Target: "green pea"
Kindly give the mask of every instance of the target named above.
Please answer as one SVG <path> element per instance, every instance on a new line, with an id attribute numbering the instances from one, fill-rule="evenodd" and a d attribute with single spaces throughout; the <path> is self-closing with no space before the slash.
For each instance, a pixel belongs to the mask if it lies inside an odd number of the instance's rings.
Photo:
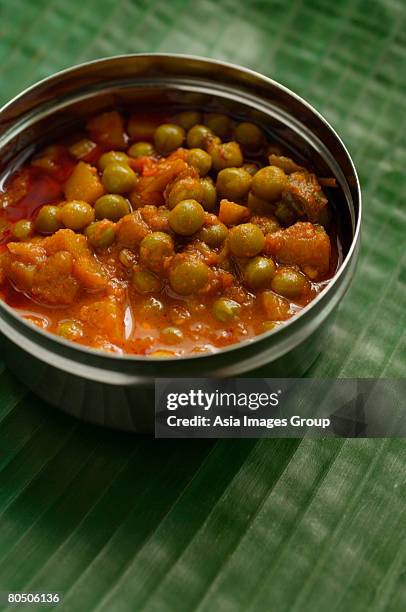
<path id="1" fill-rule="evenodd" d="M 213 142 L 209 144 L 208 151 L 212 158 L 212 164 L 215 171 L 219 171 L 225 168 L 234 167 L 240 167 L 243 163 L 243 158 L 241 149 L 238 143 L 233 141 L 224 143 Z"/>
<path id="2" fill-rule="evenodd" d="M 87 238 L 89 243 L 95 248 L 105 249 L 112 245 L 115 239 L 115 224 L 111 221 L 107 219 L 103 219 L 105 220 L 95 222 L 91 224 L 86 228 L 84 233 Z"/>
<path id="3" fill-rule="evenodd" d="M 237 142 L 239 142 L 245 149 L 255 150 L 260 148 L 264 140 L 262 132 L 260 128 L 254 124 L 249 122 L 242 122 L 236 126 L 234 132 L 234 136 Z"/>
<path id="4" fill-rule="evenodd" d="M 200 122 L 202 117 L 200 112 L 196 111 L 183 111 L 174 116 L 174 123 L 180 125 L 184 130 L 188 130 Z"/>
<path id="5" fill-rule="evenodd" d="M 214 248 L 220 247 L 224 242 L 227 237 L 228 233 L 228 229 L 224 224 L 219 222 L 209 226 L 203 226 L 199 234 L 199 239 L 206 243 L 209 247 Z"/>
<path id="6" fill-rule="evenodd" d="M 52 234 L 62 228 L 62 223 L 60 219 L 60 208 L 56 206 L 52 205 L 44 205 L 40 210 L 35 220 L 35 230 L 40 233 L 45 234 Z"/>
<path id="7" fill-rule="evenodd" d="M 83 336 L 83 331 L 82 327 L 78 321 L 72 320 L 65 320 L 58 325 L 57 332 L 58 335 L 66 339 L 73 341 L 78 339 Z"/>
<path id="8" fill-rule="evenodd" d="M 63 205 L 60 211 L 60 219 L 65 227 L 75 231 L 81 230 L 94 221 L 95 215 L 93 207 L 86 202 L 73 200 Z"/>
<path id="9" fill-rule="evenodd" d="M 152 156 L 155 154 L 155 150 L 152 144 L 148 142 L 139 141 L 135 143 L 130 147 L 127 154 L 133 158 L 148 156 Z"/>
<path id="10" fill-rule="evenodd" d="M 275 215 L 277 218 L 283 225 L 288 226 L 294 224 L 297 219 L 296 214 L 288 204 L 282 200 L 277 204 L 275 211 Z"/>
<path id="11" fill-rule="evenodd" d="M 263 233 L 259 227 L 251 223 L 247 223 L 238 225 L 232 228 L 229 233 L 229 244 L 232 253 L 238 257 L 253 257 L 262 251 L 265 243 L 265 238 Z"/>
<path id="12" fill-rule="evenodd" d="M 136 173 L 128 166 L 123 164 L 113 163 L 106 166 L 102 176 L 102 181 L 104 186 L 109 193 L 118 194 L 122 194 L 127 193 L 133 190 L 138 180 Z"/>
<path id="13" fill-rule="evenodd" d="M 242 168 L 226 168 L 220 171 L 217 176 L 216 187 L 219 195 L 232 201 L 242 200 L 246 197 L 250 188 L 252 179 L 250 174 Z"/>
<path id="14" fill-rule="evenodd" d="M 271 202 L 278 200 L 281 196 L 287 184 L 288 178 L 284 171 L 276 166 L 266 166 L 258 171 L 252 179 L 252 191 L 255 196 Z"/>
<path id="15" fill-rule="evenodd" d="M 123 196 L 116 194 L 106 194 L 98 199 L 95 203 L 94 208 L 96 217 L 98 220 L 103 219 L 108 219 L 113 221 L 117 221 L 126 215 L 130 213 L 130 206 L 127 200 Z"/>
<path id="16" fill-rule="evenodd" d="M 213 132 L 218 136 L 223 139 L 227 137 L 230 133 L 232 128 L 232 122 L 230 118 L 223 114 L 219 113 L 211 113 L 206 115 L 205 120 L 205 125 Z"/>
<path id="17" fill-rule="evenodd" d="M 190 149 L 197 148 L 205 148 L 206 143 L 214 136 L 213 132 L 206 126 L 198 124 L 190 128 L 187 134 L 187 144 Z"/>
<path id="18" fill-rule="evenodd" d="M 159 292 L 161 288 L 161 282 L 159 278 L 151 271 L 140 267 L 134 269 L 132 277 L 132 283 L 133 285 L 139 293 L 148 293 Z"/>
<path id="19" fill-rule="evenodd" d="M 101 155 L 98 161 L 98 168 L 103 172 L 108 165 L 113 164 L 121 164 L 128 165 L 129 159 L 127 154 L 121 151 L 110 151 Z"/>
<path id="20" fill-rule="evenodd" d="M 202 149 L 198 148 L 194 148 L 189 151 L 187 159 L 188 164 L 197 169 L 201 177 L 203 177 L 210 171 L 212 163 L 211 156 L 207 152 Z"/>
<path id="21" fill-rule="evenodd" d="M 172 256 L 174 253 L 174 246 L 172 238 L 167 234 L 163 232 L 152 232 L 143 238 L 140 244 L 140 260 L 146 267 L 154 271 L 158 271 L 162 270 L 165 259 Z"/>
<path id="22" fill-rule="evenodd" d="M 276 269 L 273 261 L 264 257 L 258 256 L 249 261 L 244 271 L 244 283 L 250 288 L 254 290 L 264 288 L 270 285 L 271 282 Z"/>
<path id="23" fill-rule="evenodd" d="M 213 304 L 212 310 L 215 317 L 220 321 L 224 323 L 227 323 L 235 319 L 239 318 L 241 311 L 241 307 L 239 303 L 231 299 L 223 298 L 218 298 Z"/>
<path id="24" fill-rule="evenodd" d="M 169 215 L 169 224 L 172 230 L 176 233 L 183 236 L 190 236 L 199 230 L 202 226 L 204 222 L 204 209 L 196 200 L 190 199 L 188 200 L 184 200 L 177 204 L 171 211 Z"/>
<path id="25" fill-rule="evenodd" d="M 206 211 L 212 211 L 216 207 L 217 201 L 217 193 L 216 188 L 213 181 L 210 177 L 206 177 L 201 179 L 200 183 L 203 191 L 203 194 L 201 202 L 203 207 Z"/>
<path id="26" fill-rule="evenodd" d="M 199 202 L 202 202 L 204 195 L 204 188 L 200 179 L 191 177 L 187 177 L 176 180 L 166 196 L 166 202 L 168 207 L 172 209 L 180 202 L 184 200 L 193 199 Z"/>
<path id="27" fill-rule="evenodd" d="M 165 155 L 178 148 L 181 147 L 185 137 L 185 130 L 180 126 L 175 124 L 171 124 L 162 124 L 155 130 L 154 137 L 154 142 L 156 150 L 161 154 Z"/>
<path id="28" fill-rule="evenodd" d="M 17 222 L 16 222 L 12 229 L 12 233 L 15 238 L 21 241 L 25 240 L 31 237 L 33 233 L 34 229 L 34 224 L 29 219 L 23 219 Z"/>
<path id="29" fill-rule="evenodd" d="M 172 345 L 180 343 L 182 341 L 184 336 L 182 330 L 177 327 L 173 326 L 169 326 L 162 330 L 161 334 L 165 342 Z"/>
<path id="30" fill-rule="evenodd" d="M 209 269 L 207 265 L 199 259 L 191 257 L 188 257 L 175 263 L 175 264 L 170 267 L 169 278 L 170 285 L 175 292 L 181 295 L 190 295 L 196 293 L 205 287 L 209 279 Z"/>
<path id="31" fill-rule="evenodd" d="M 271 283 L 271 288 L 274 292 L 287 298 L 292 298 L 292 299 L 300 297 L 309 286 L 308 280 L 306 278 L 303 274 L 293 268 L 285 267 L 280 267 L 276 272 Z"/>

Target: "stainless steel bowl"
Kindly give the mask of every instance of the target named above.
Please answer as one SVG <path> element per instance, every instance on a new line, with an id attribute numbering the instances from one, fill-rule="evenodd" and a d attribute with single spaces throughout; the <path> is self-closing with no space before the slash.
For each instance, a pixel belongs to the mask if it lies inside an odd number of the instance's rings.
<path id="1" fill-rule="evenodd" d="M 334 201 L 341 225 L 343 255 L 339 271 L 323 292 L 296 316 L 280 328 L 212 354 L 167 359 L 110 354 L 69 343 L 26 322 L 12 309 L 0 301 L 1 356 L 16 376 L 46 401 L 76 416 L 101 425 L 138 432 L 152 431 L 153 425 L 153 398 L 151 389 L 155 377 L 231 377 L 250 372 L 257 376 L 285 377 L 302 375 L 320 352 L 332 314 L 351 281 L 358 256 L 361 213 L 361 197 L 358 179 L 352 160 L 341 140 L 324 118 L 304 100 L 278 83 L 257 73 L 237 66 L 198 57 L 148 54 L 120 56 L 82 64 L 56 74 L 27 89 L 0 110 L 0 165 L 3 175 L 18 165 L 38 147 L 67 131 L 89 114 L 111 108 L 196 107 L 216 109 L 257 122 L 292 151 L 295 156 L 310 163 L 319 175 L 336 177 L 339 187 L 335 192 Z"/>

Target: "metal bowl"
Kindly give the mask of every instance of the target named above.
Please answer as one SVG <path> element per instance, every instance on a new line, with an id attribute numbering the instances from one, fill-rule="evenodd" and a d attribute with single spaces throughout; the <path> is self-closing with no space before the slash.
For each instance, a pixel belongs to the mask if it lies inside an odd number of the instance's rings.
<path id="1" fill-rule="evenodd" d="M 343 296 L 353 276 L 359 248 L 361 197 L 357 174 L 349 154 L 338 136 L 322 116 L 305 101 L 280 84 L 255 72 L 222 62 L 190 56 L 149 54 L 120 56 L 86 63 L 60 72 L 27 89 L 0 110 L 0 165 L 3 176 L 48 141 L 68 131 L 90 114 L 115 107 L 136 109 L 158 107 L 220 109 L 235 116 L 255 121 L 292 151 L 294 156 L 309 163 L 319 175 L 336 177 L 339 186 L 334 195 L 334 206 L 340 219 L 342 258 L 336 275 L 316 299 L 280 328 L 214 353 L 167 359 L 105 353 L 65 341 L 30 324 L 0 300 L 0 338 L 3 358 L 12 371 L 36 394 L 67 412 L 94 423 L 125 430 L 144 432 L 153 430 L 153 398 L 151 390 L 155 377 L 233 377 L 249 372 L 255 376 L 280 377 L 298 376 L 304 373 L 319 354 L 333 312 Z"/>

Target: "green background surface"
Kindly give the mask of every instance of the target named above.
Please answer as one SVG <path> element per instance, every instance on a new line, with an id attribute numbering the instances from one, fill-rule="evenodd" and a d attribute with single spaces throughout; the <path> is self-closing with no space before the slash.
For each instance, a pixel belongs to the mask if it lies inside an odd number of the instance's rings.
<path id="1" fill-rule="evenodd" d="M 40 403 L 0 365 L 0 591 L 61 591 L 64 595 L 62 610 L 232 611 L 236 610 L 317 611 L 406 610 L 405 569 L 405 444 L 399 440 L 319 440 L 153 441 L 99 430 L 79 423 Z M 223 59 L 251 67 L 282 82 L 313 103 L 342 135 L 358 167 L 365 201 L 361 260 L 356 277 L 341 306 L 330 340 L 309 375 L 347 377 L 403 376 L 405 372 L 406 274 L 404 180 L 405 173 L 406 29 L 404 0 L 312 0 L 308 1 L 180 0 L 161 2 L 118 0 L 0 0 L 0 97 L 3 102 L 41 77 L 81 61 L 125 52 L 183 52 Z"/>

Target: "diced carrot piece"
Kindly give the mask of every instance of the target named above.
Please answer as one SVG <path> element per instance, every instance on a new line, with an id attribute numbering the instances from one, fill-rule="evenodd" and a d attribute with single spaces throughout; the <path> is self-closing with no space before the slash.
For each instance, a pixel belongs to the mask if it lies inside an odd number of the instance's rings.
<path id="1" fill-rule="evenodd" d="M 324 187 L 336 188 L 337 186 L 337 181 L 335 177 L 318 177 L 318 181 L 321 186 Z"/>
<path id="2" fill-rule="evenodd" d="M 241 205 L 225 199 L 220 202 L 219 214 L 219 218 L 221 222 L 228 226 L 235 225 L 240 223 L 244 220 L 248 219 L 251 212 L 249 208 L 245 206 Z"/>
<path id="3" fill-rule="evenodd" d="M 189 150 L 182 147 L 180 147 L 173 151 L 167 158 L 167 160 L 182 159 L 183 161 L 187 161 Z"/>
<path id="4" fill-rule="evenodd" d="M 134 159 L 130 158 L 129 165 L 137 172 L 143 176 L 146 177 L 154 176 L 159 170 L 160 165 L 162 166 L 163 162 L 159 163 L 158 159 L 148 156 L 142 156 Z M 165 160 L 165 163 L 171 162 L 174 160 L 181 160 L 186 162 L 188 153 L 186 149 L 180 148 L 171 153 Z"/>
<path id="5" fill-rule="evenodd" d="M 104 188 L 97 173 L 97 169 L 90 165 L 80 161 L 76 166 L 68 180 L 66 181 L 64 190 L 65 196 L 67 200 L 83 200 L 89 203 L 94 203 L 104 192 Z"/>
<path id="6" fill-rule="evenodd" d="M 153 176 L 157 171 L 158 166 L 158 162 L 153 158 L 146 156 L 142 156 L 134 159 L 130 158 L 129 163 L 130 167 L 137 172 L 143 176 Z"/>
<path id="7" fill-rule="evenodd" d="M 302 267 L 310 266 L 316 269 L 320 275 L 327 273 L 329 267 L 331 248 L 329 237 L 322 226 L 314 225 L 309 222 L 299 222 L 289 227 L 266 235 L 264 253 L 274 256 L 281 262 L 291 264 L 296 264 Z"/>
<path id="8" fill-rule="evenodd" d="M 90 133 L 92 138 L 98 143 L 114 149 L 122 149 L 126 148 L 127 142 L 127 136 L 125 132 L 124 124 L 122 116 L 116 111 L 102 113 L 91 119 L 87 124 L 87 128 Z"/>
<path id="9" fill-rule="evenodd" d="M 278 295 L 271 291 L 266 291 L 262 293 L 262 304 L 268 318 L 272 321 L 281 321 L 286 320 L 290 318 L 292 314 L 290 310 L 290 305 L 288 300 Z"/>

